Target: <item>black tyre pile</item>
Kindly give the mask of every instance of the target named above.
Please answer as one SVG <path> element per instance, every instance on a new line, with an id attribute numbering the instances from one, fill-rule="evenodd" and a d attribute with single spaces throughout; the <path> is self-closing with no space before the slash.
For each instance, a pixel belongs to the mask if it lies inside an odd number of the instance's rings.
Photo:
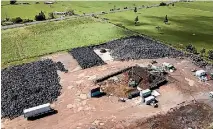
<path id="1" fill-rule="evenodd" d="M 111 56 L 115 59 L 120 60 L 139 59 L 153 59 L 167 57 L 177 57 L 185 55 L 180 51 L 177 50 L 173 48 L 158 42 L 152 39 L 146 38 L 148 37 L 138 36 L 133 36 L 126 38 L 122 39 L 114 40 L 98 46 L 94 46 L 97 48 L 100 48 L 111 49 Z"/>
<path id="2" fill-rule="evenodd" d="M 138 83 L 139 85 L 142 89 L 155 89 L 166 83 L 167 81 L 165 77 L 165 76 L 160 73 L 150 73 L 147 68 L 139 67 L 140 66 L 135 66 L 131 68 L 128 72 L 129 79 L 131 78 L 135 81 L 136 81 L 137 85 Z"/>
<path id="3" fill-rule="evenodd" d="M 192 60 L 192 64 L 193 63 L 198 66 L 202 68 L 203 68 L 208 65 L 208 62 L 207 62 L 201 57 L 197 55 L 191 54 L 187 54 L 186 56 L 190 58 Z"/>
<path id="4" fill-rule="evenodd" d="M 95 66 L 97 66 L 105 64 L 105 62 L 94 52 L 92 47 L 82 47 L 80 48 L 75 48 L 73 49 L 69 52 L 77 61 L 81 67 L 82 68 L 84 69 L 89 68 Z"/>
<path id="5" fill-rule="evenodd" d="M 6 68 L 1 71 L 1 77 L 2 81 L 1 90 L 1 112 L 2 118 L 8 118 L 12 119 L 21 115 L 22 115 L 24 109 L 55 101 L 60 94 L 61 86 L 59 83 L 59 77 L 57 73 L 57 70 L 66 70 L 63 65 L 62 63 L 55 63 L 51 60 L 47 59 L 47 60 L 35 62 L 17 66 Z"/>
<path id="6" fill-rule="evenodd" d="M 155 74 L 150 74 L 149 76 L 149 80 L 150 86 L 149 84 L 150 89 L 155 89 L 166 83 L 167 83 L 167 82 L 166 78 L 157 73 Z"/>

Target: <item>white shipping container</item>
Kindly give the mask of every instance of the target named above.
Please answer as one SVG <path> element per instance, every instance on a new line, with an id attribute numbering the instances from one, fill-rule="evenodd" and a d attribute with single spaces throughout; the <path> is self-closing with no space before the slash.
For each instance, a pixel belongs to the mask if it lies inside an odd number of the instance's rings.
<path id="1" fill-rule="evenodd" d="M 24 116 L 25 118 L 32 117 L 42 114 L 46 113 L 52 110 L 51 106 L 50 108 L 50 103 L 46 103 L 48 104 L 45 104 L 34 107 L 26 109 L 23 110 Z"/>

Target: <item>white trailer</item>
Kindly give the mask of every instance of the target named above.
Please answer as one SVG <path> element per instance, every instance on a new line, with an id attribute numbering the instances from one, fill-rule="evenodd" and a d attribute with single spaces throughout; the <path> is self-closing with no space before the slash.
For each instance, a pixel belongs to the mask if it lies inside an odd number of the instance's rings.
<path id="1" fill-rule="evenodd" d="M 48 104 L 45 104 L 34 107 L 26 109 L 23 110 L 24 116 L 26 118 L 34 117 L 48 113 L 53 111 L 54 110 L 50 107 L 50 103 L 46 103 Z"/>

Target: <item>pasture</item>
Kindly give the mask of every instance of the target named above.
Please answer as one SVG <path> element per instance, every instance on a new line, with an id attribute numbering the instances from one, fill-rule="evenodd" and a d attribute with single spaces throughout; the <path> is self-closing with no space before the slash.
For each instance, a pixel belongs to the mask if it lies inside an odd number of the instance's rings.
<path id="1" fill-rule="evenodd" d="M 120 27 L 115 26 L 112 24 L 121 24 L 130 30 L 146 35 L 164 42 L 177 48 L 184 49 L 185 45 L 191 43 L 199 50 L 206 47 L 206 51 L 213 49 L 213 23 L 212 25 L 213 17 L 213 2 L 185 2 L 175 3 L 175 5 L 156 7 L 138 10 L 136 14 L 133 10 L 124 12 L 120 12 L 98 16 L 101 18 L 108 18 L 111 23 L 92 18 L 77 18 L 70 20 L 46 23 L 24 27 L 6 30 L 2 30 L 2 66 L 13 65 L 25 62 L 29 62 L 43 55 L 66 50 L 82 46 L 101 43 L 128 36 L 133 35 L 133 32 L 128 31 Z M 85 12 L 94 12 L 111 9 L 116 4 L 116 8 L 128 6 L 150 5 L 160 3 L 155 1 L 151 2 L 144 1 L 124 2 L 116 2 L 112 1 L 108 2 L 101 2 L 97 1 L 93 2 L 82 2 L 78 1 L 68 2 L 58 2 L 52 5 L 53 10 L 49 10 L 49 5 L 45 5 L 42 1 L 37 5 L 32 2 L 34 4 L 26 5 L 6 5 L 4 0 L 2 8 L 2 14 L 4 14 L 5 8 L 10 8 L 11 17 L 19 16 L 25 18 L 32 17 L 40 11 L 39 6 L 44 6 L 40 8 L 48 9 L 44 13 L 58 9 L 57 11 L 68 8 L 70 3 L 72 8 L 80 13 Z M 168 16 L 169 24 L 163 22 L 166 15 Z M 140 21 L 135 25 L 134 20 L 137 15 Z M 36 6 L 30 10 L 32 11 L 25 11 L 30 6 Z M 158 25 L 160 29 L 155 29 Z M 17 8 L 23 8 L 22 10 Z"/>
<path id="2" fill-rule="evenodd" d="M 200 2 L 183 2 L 177 3 L 173 6 L 164 6 L 145 9 L 138 10 L 136 14 L 132 11 L 114 13 L 101 16 L 101 17 L 108 18 L 111 23 L 117 24 L 121 24 L 127 28 L 134 31 L 141 33 L 162 41 L 178 48 L 182 48 L 186 45 L 190 43 L 194 45 L 199 50 L 204 47 L 208 50 L 213 48 L 213 39 L 212 41 L 213 33 L 213 6 L 213 2 L 204 2 L 198 1 Z M 164 24 L 164 19 L 166 15 L 168 16 L 169 24 Z M 134 21 L 137 15 L 139 20 L 135 27 Z M 157 25 L 161 28 L 160 30 L 156 29 Z"/>
<path id="3" fill-rule="evenodd" d="M 94 44 L 98 44 L 115 39 L 127 36 L 134 34 L 133 33 L 105 22 L 102 22 L 96 19 L 90 18 L 77 18 L 75 19 L 55 22 L 45 23 L 24 27 L 12 29 L 4 30 L 2 32 L 2 65 L 5 65 L 11 62 L 32 58 L 43 55 L 60 51 L 68 50 L 72 48 Z"/>
<path id="4" fill-rule="evenodd" d="M 66 11 L 70 9 L 72 9 L 78 14 L 88 13 L 106 11 L 110 11 L 108 10 L 115 8 L 113 7 L 122 9 L 127 6 L 127 7 L 131 7 L 145 5 L 150 5 L 158 3 L 161 3 L 158 1 L 159 2 L 153 1 L 107 1 L 59 1 L 51 5 L 44 4 L 43 0 L 42 2 L 41 0 L 39 4 L 34 4 L 36 3 L 32 1 L 28 1 L 29 5 L 24 4 L 20 4 L 23 2 L 17 2 L 17 5 L 11 5 L 10 6 L 9 1 L 2 1 L 2 5 L 1 10 L 2 8 L 1 17 L 2 18 L 11 18 L 20 17 L 25 19 L 29 19 L 27 18 L 34 20 L 35 15 L 36 15 L 41 11 L 43 11 L 48 18 L 48 13 L 55 11 Z"/>

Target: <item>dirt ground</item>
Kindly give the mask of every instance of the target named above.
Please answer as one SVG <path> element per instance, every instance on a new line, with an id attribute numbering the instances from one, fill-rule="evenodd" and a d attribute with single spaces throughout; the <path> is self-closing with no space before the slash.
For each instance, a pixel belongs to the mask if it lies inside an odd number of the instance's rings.
<path id="1" fill-rule="evenodd" d="M 57 53 L 43 58 L 50 58 L 56 61 L 61 61 L 69 71 L 68 73 L 59 72 L 60 78 L 61 78 L 60 82 L 62 86 L 62 92 L 57 101 L 52 104 L 52 107 L 58 111 L 58 113 L 53 115 L 42 118 L 32 121 L 28 121 L 21 116 L 12 120 L 7 120 L 3 119 L 2 123 L 5 129 L 85 129 L 90 127 L 97 126 L 111 129 L 112 128 L 118 128 L 116 129 L 124 128 L 123 124 L 128 125 L 133 121 L 140 119 L 145 119 L 159 113 L 165 113 L 179 104 L 183 102 L 187 102 L 193 100 L 201 100 L 213 106 L 213 102 L 209 98 L 208 93 L 213 90 L 213 81 L 201 82 L 195 77 L 191 71 L 194 68 L 199 69 L 188 60 L 172 59 L 167 58 L 155 60 L 159 63 L 155 65 L 160 65 L 164 62 L 168 62 L 174 65 L 177 69 L 174 73 L 169 73 L 169 83 L 159 88 L 158 91 L 161 95 L 157 98 L 159 101 L 159 108 L 154 108 L 140 103 L 140 97 L 130 100 L 129 100 L 124 103 L 118 102 L 118 98 L 114 96 L 104 96 L 100 98 L 89 98 L 88 94 L 91 89 L 95 87 L 93 80 L 123 68 L 137 64 L 140 65 L 148 65 L 151 60 L 147 59 L 146 60 L 126 61 L 122 62 L 118 61 L 108 61 L 106 65 L 91 68 L 83 70 L 79 67 L 78 63 L 67 53 Z"/>
<path id="2" fill-rule="evenodd" d="M 192 101 L 190 102 L 184 102 L 180 104 L 176 107 L 171 109 L 167 112 L 159 114 L 157 114 L 151 117 L 146 119 L 142 118 L 137 120 L 126 120 L 115 122 L 108 121 L 110 122 L 105 125 L 109 125 L 107 126 L 98 126 L 99 129 L 106 129 L 110 128 L 115 129 L 113 128 L 134 129 L 212 129 L 213 127 L 213 111 L 211 106 L 206 103 L 204 103 L 201 101 Z"/>

